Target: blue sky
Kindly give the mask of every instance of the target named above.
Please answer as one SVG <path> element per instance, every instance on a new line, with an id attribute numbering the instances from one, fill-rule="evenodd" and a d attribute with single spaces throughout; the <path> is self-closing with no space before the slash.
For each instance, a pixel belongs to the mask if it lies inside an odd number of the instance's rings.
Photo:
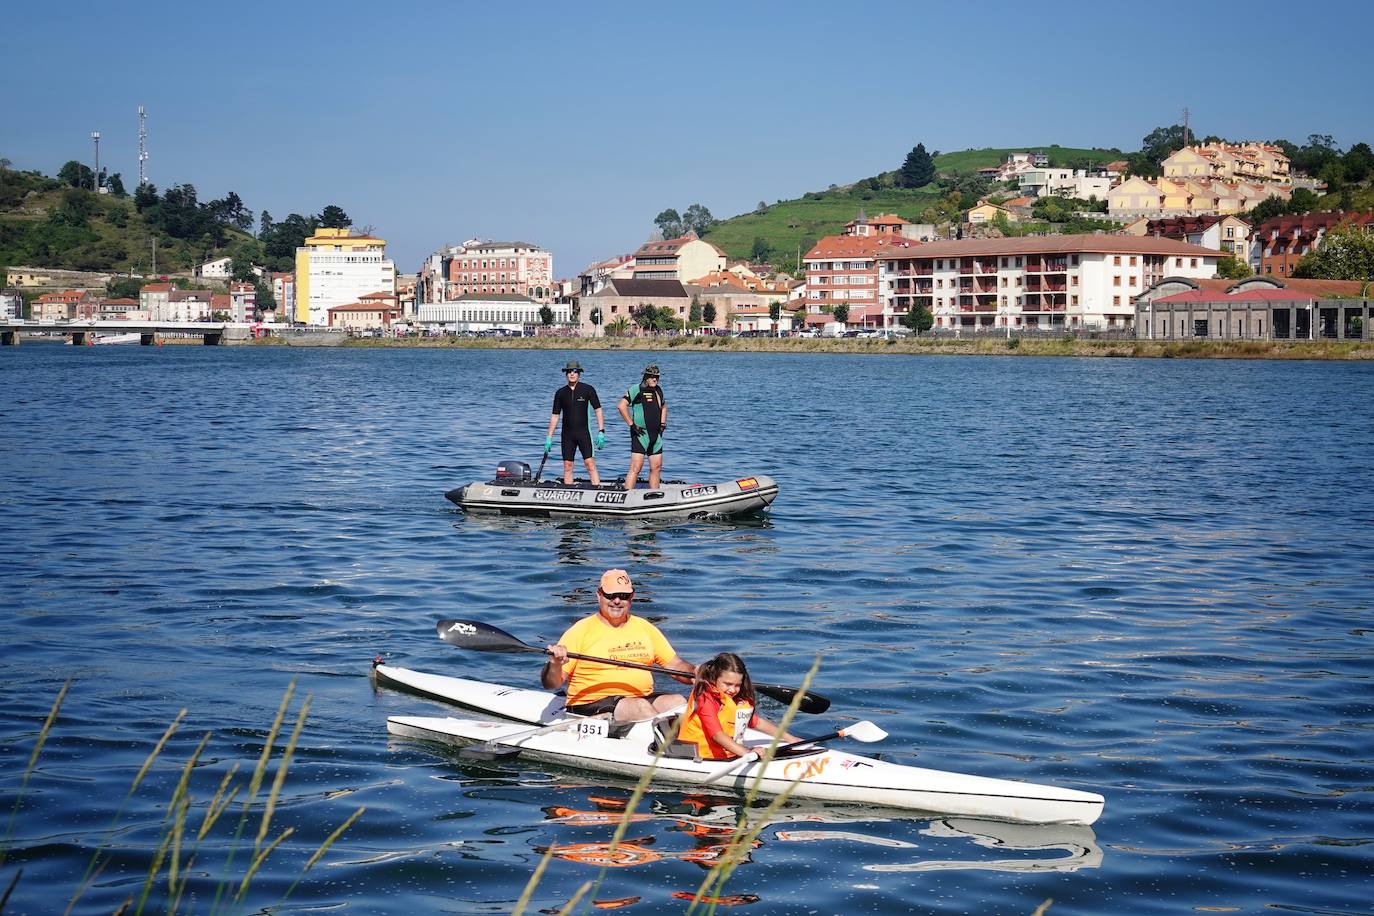
<path id="1" fill-rule="evenodd" d="M 21 0 L 9 7 L 0 156 L 53 175 L 67 159 L 91 159 L 90 130 L 102 131 L 101 162 L 133 188 L 137 179 L 137 106 L 149 111 L 149 178 L 156 186 L 192 182 L 204 201 L 235 190 L 256 213 L 313 213 L 334 202 L 386 240 L 399 270 L 412 273 L 426 253 L 467 238 L 523 239 L 552 250 L 558 276 L 572 276 L 592 261 L 637 248 L 663 208 L 702 203 L 719 218 L 896 167 L 918 140 L 932 150 L 1041 145 L 1136 148 L 1151 128 L 1178 122 L 1186 105 L 1196 133 L 1304 142 L 1310 133 L 1331 133 L 1342 147 L 1374 139 L 1370 83 L 1348 36 L 1371 34 L 1374 2 L 1347 0 L 1300 7 L 1261 0 L 1225 17 L 1182 2 L 1121 9 L 1096 3 L 595 3 L 239 3 L 37 4 Z"/>

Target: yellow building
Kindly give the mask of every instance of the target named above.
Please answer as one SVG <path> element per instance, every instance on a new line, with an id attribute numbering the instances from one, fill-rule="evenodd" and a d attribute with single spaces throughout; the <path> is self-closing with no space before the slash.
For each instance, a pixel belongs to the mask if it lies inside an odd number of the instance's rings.
<path id="1" fill-rule="evenodd" d="M 367 235 L 353 235 L 347 228 L 319 228 L 296 252 L 295 289 L 295 321 L 314 325 L 328 325 L 331 307 L 359 302 L 365 295 L 377 293 L 395 294 L 395 265 L 386 256 L 386 240 Z"/>
<path id="2" fill-rule="evenodd" d="M 1005 216 L 1009 223 L 1017 223 L 1019 219 L 1016 214 L 1006 208 L 982 201 L 979 205 L 966 212 L 965 221 L 970 224 L 981 224 L 992 223 L 999 213 Z"/>

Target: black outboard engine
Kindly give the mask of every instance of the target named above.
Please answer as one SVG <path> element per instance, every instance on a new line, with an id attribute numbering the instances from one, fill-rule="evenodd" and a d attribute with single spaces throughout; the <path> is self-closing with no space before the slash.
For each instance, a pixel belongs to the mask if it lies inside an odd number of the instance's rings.
<path id="1" fill-rule="evenodd" d="M 501 482 L 524 482 L 531 480 L 531 469 L 528 463 L 516 460 L 507 460 L 500 463 L 496 470 L 496 481 Z"/>

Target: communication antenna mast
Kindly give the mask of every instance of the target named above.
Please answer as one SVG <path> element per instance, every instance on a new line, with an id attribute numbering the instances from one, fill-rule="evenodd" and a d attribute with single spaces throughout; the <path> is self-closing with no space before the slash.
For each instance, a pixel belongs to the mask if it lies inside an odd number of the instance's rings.
<path id="1" fill-rule="evenodd" d="M 139 181 L 140 185 L 147 183 L 146 166 L 145 164 L 148 158 L 148 154 L 146 150 L 146 116 L 144 107 L 140 105 L 138 109 L 139 121 Z"/>
<path id="2" fill-rule="evenodd" d="M 1188 108 L 1184 107 L 1182 111 L 1184 132 L 1184 138 L 1185 146 L 1189 145 L 1190 137 L 1189 123 L 1190 113 Z"/>

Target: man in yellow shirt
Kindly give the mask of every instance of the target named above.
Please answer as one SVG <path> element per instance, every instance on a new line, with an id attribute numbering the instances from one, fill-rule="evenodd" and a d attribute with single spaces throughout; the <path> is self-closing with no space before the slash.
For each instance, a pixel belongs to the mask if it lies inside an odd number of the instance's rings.
<path id="1" fill-rule="evenodd" d="M 548 651 L 550 657 L 541 670 L 541 682 L 546 689 L 556 689 L 567 683 L 567 710 L 572 713 L 589 716 L 612 711 L 616 720 L 640 720 L 684 705 L 684 696 L 654 691 L 652 673 L 638 670 L 568 658 L 568 652 L 670 668 L 692 677 L 696 667 L 680 658 L 658 628 L 644 619 L 629 613 L 634 594 L 631 578 L 625 570 L 611 569 L 602 574 L 597 591 L 598 612 L 573 624 Z"/>

